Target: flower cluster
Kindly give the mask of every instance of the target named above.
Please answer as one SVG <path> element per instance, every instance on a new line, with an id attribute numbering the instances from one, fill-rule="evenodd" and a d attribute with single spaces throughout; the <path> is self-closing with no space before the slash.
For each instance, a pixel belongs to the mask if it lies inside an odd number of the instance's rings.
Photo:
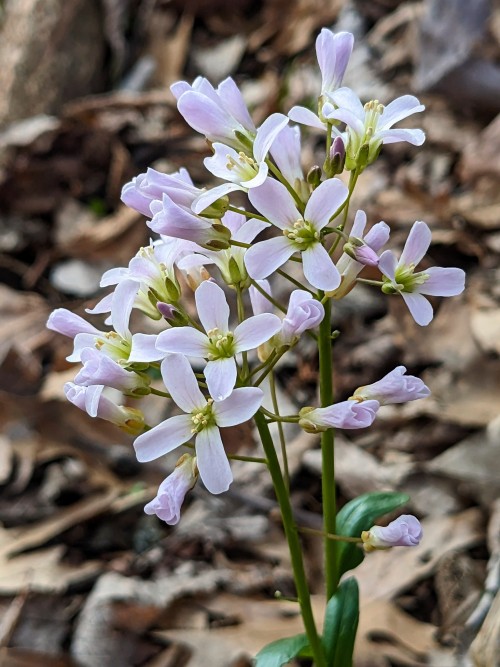
<path id="1" fill-rule="evenodd" d="M 171 86 L 179 111 L 192 128 L 206 137 L 214 154 L 203 163 L 223 183 L 207 189 L 196 186 L 185 169 L 167 175 L 150 168 L 123 187 L 122 200 L 145 217 L 154 239 L 124 266 L 105 272 L 100 286 L 113 288 L 88 314 L 106 316 L 104 332 L 63 308 L 52 312 L 47 327 L 75 340 L 69 360 L 83 365 L 65 389 L 68 400 L 92 416 L 110 421 L 136 437 L 134 447 L 139 461 L 152 461 L 183 445 L 188 448 L 145 510 L 172 524 L 178 522 L 183 499 L 199 477 L 209 491 L 216 494 L 227 490 L 233 478 L 220 430 L 250 420 L 258 410 L 269 421 L 280 421 L 280 416 L 262 408 L 264 393 L 260 387 L 281 357 L 305 335 L 313 336 L 325 318 L 325 302 L 338 300 L 354 288 L 365 265 L 380 270 L 380 281 L 369 281 L 388 295 L 401 294 L 417 324 L 428 325 L 434 313 L 426 296 L 454 296 L 464 290 L 464 272 L 457 268 L 417 268 L 430 244 L 430 228 L 422 221 L 414 223 L 399 259 L 389 248 L 390 228 L 382 221 L 368 227 L 364 211 L 351 215 L 349 203 L 358 176 L 376 160 L 384 144 L 399 142 L 420 146 L 426 138 L 420 129 L 393 129 L 393 125 L 424 108 L 415 97 L 406 95 L 386 104 L 374 99 L 363 104 L 353 91 L 341 85 L 353 46 L 353 36 L 324 29 L 318 37 L 316 47 L 322 82 L 316 112 L 296 106 L 286 115 L 274 113 L 256 128 L 236 83 L 229 77 L 215 89 L 204 77 Z M 296 421 L 305 431 L 316 433 L 332 428 L 355 429 L 371 426 L 381 405 L 422 399 L 430 393 L 424 383 L 399 366 L 373 385 L 357 388 L 349 399 L 330 405 L 304 407 L 287 421 Z M 164 396 L 181 410 L 158 425 L 146 425 L 142 412 L 128 404 L 152 392 Z M 301 157 L 300 127 L 290 122 L 311 126 L 325 135 L 324 166 L 312 165 L 305 175 Z M 130 318 L 134 308 L 165 326 L 158 335 L 131 331 Z M 268 277 L 277 272 L 294 287 L 286 304 L 274 298 Z M 376 548 L 392 540 L 386 529 L 370 530 L 364 546 Z M 238 208 L 231 198 L 235 192 L 246 194 L 251 207 Z M 121 406 L 113 401 L 106 388 L 118 389 L 126 398 Z M 165 391 L 151 383 L 159 368 Z M 193 291 L 196 312 L 189 305 Z"/>

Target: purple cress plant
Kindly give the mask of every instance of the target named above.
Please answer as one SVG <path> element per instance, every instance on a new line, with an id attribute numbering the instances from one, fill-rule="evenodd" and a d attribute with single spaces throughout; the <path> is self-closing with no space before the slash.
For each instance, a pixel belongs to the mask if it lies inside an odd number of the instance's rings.
<path id="1" fill-rule="evenodd" d="M 404 514 L 384 528 L 371 523 L 410 500 L 398 492 L 369 493 L 351 500 L 337 513 L 334 468 L 334 430 L 370 428 L 383 406 L 427 398 L 431 390 L 399 365 L 379 380 L 334 399 L 332 353 L 337 303 L 361 282 L 389 295 L 401 295 L 417 325 L 429 325 L 435 313 L 427 297 L 457 296 L 464 290 L 465 273 L 459 268 L 428 267 L 423 258 L 431 243 L 431 232 L 425 221 L 414 222 L 400 255 L 390 246 L 390 225 L 368 220 L 364 210 L 350 211 L 350 204 L 359 176 L 376 161 L 385 144 L 403 142 L 418 147 L 426 140 L 422 130 L 393 127 L 424 108 L 417 98 L 406 94 L 386 104 L 378 100 L 363 100 L 341 83 L 353 49 L 353 35 L 324 28 L 315 42 L 321 80 L 316 110 L 295 106 L 287 114 L 273 113 L 257 127 L 235 82 L 228 77 L 215 88 L 205 77 L 171 86 L 181 116 L 211 145 L 212 155 L 203 161 L 208 173 L 223 181 L 211 188 L 197 187 L 184 167 L 169 175 L 150 168 L 122 187 L 122 202 L 142 214 L 153 237 L 125 266 L 107 270 L 100 285 L 109 290 L 87 313 L 105 320 L 99 327 L 63 308 L 55 309 L 46 327 L 73 340 L 73 349 L 67 361 L 80 364 L 73 381 L 64 385 L 66 399 L 91 417 L 111 422 L 135 438 L 133 445 L 139 462 L 151 462 L 180 448 L 179 461 L 144 509 L 168 525 L 178 524 L 185 499 L 199 479 L 212 495 L 226 492 L 233 481 L 231 458 L 266 466 L 270 474 L 283 521 L 305 633 L 267 645 L 256 657 L 256 667 L 285 664 L 304 651 L 313 658 L 315 667 L 350 667 L 358 617 L 358 593 L 355 578 L 340 581 L 370 551 L 398 546 L 417 547 L 423 535 L 419 520 Z M 282 423 L 294 423 L 321 442 L 323 530 L 315 531 L 323 539 L 327 608 L 321 637 L 314 618 L 298 531 L 311 529 L 298 525 L 290 501 L 287 445 Z M 298 408 L 295 414 L 282 415 L 275 384 L 277 363 L 291 348 L 300 347 L 306 336 L 318 349 L 318 402 Z M 227 454 L 221 430 L 252 420 L 264 451 L 261 457 Z M 321 164 L 303 164 L 300 129 L 295 123 L 308 126 L 325 139 Z M 148 425 L 143 404 L 151 393 L 165 401 L 167 418 Z M 338 627 L 349 629 L 336 636 Z M 274 284 L 278 273 L 282 284 Z"/>

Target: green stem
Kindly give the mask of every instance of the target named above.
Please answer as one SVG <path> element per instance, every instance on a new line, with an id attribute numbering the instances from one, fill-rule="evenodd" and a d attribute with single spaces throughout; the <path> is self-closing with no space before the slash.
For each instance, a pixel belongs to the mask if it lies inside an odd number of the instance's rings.
<path id="1" fill-rule="evenodd" d="M 242 291 L 238 286 L 237 291 L 237 306 L 238 318 L 239 324 L 243 322 L 245 318 L 244 305 Z M 248 352 L 244 351 L 242 354 L 242 372 L 243 380 L 246 380 L 249 374 L 248 356 Z"/>
<path id="2" fill-rule="evenodd" d="M 267 292 L 260 286 L 256 280 L 251 279 L 251 283 L 268 301 L 274 305 L 277 309 L 286 314 L 287 310 Z"/>
<path id="3" fill-rule="evenodd" d="M 329 429 L 321 434 L 322 464 L 322 489 L 324 534 L 336 534 L 336 500 L 335 477 L 334 448 L 334 429 Z M 333 404 L 334 399 L 333 392 L 333 371 L 331 341 L 331 301 L 327 300 L 324 305 L 325 315 L 319 327 L 318 345 L 319 349 L 320 399 L 321 407 L 326 407 Z M 338 585 L 339 578 L 336 561 L 336 542 L 326 538 L 324 542 L 325 564 L 325 573 L 327 600 L 331 598 L 335 592 Z"/>
<path id="4" fill-rule="evenodd" d="M 332 540 L 339 542 L 357 543 L 362 544 L 363 540 L 361 538 L 338 535 L 326 533 L 324 531 L 306 527 L 298 526 L 299 533 L 300 532 L 321 536 L 327 539 Z"/>
<path id="5" fill-rule="evenodd" d="M 290 482 L 288 461 L 282 420 L 280 419 L 279 406 L 277 397 L 275 377 L 274 372 L 272 372 L 269 377 L 270 390 L 273 407 L 273 409 L 277 417 L 277 425 L 280 443 L 283 465 L 284 479 L 287 490 L 289 491 Z"/>
<path id="6" fill-rule="evenodd" d="M 351 172 L 350 177 L 348 189 L 349 188 L 348 196 L 342 207 L 344 213 L 342 223 L 338 226 L 341 231 L 344 231 L 345 226 L 349 209 L 350 201 L 359 176 L 358 170 L 356 170 Z M 332 255 L 335 250 L 340 242 L 341 236 L 339 235 L 332 244 L 328 254 Z M 335 217 L 339 214 L 337 213 L 333 216 Z"/>
<path id="7" fill-rule="evenodd" d="M 269 365 L 256 380 L 253 384 L 255 386 L 259 386 L 265 378 L 273 369 L 276 364 L 283 355 L 287 350 L 287 348 L 282 348 L 276 355 L 273 360 Z"/>
<path id="8" fill-rule="evenodd" d="M 258 214 L 244 210 L 238 208 L 233 206 L 229 205 L 227 210 L 236 213 L 241 214 L 249 218 L 255 218 L 268 223 L 270 222 L 264 217 Z"/>
<path id="9" fill-rule="evenodd" d="M 279 170 L 270 159 L 266 159 L 266 163 L 271 171 L 276 177 L 287 189 L 295 201 L 297 207 L 301 214 L 304 212 L 305 206 L 304 202 L 302 201 L 297 193 L 290 184 L 284 177 Z"/>
<path id="10" fill-rule="evenodd" d="M 281 269 L 277 269 L 276 272 L 277 273 L 286 279 L 300 289 L 303 290 L 310 292 L 312 296 L 315 296 L 315 293 L 307 287 L 291 276 L 283 270 Z"/>
<path id="11" fill-rule="evenodd" d="M 228 459 L 253 463 L 258 463 L 267 465 L 267 459 L 263 458 L 255 457 L 240 455 L 235 455 L 229 454 L 227 455 Z"/>
<path id="12" fill-rule="evenodd" d="M 150 387 L 150 393 L 155 395 L 167 398 L 171 398 L 170 394 L 167 393 L 157 389 Z"/>
<path id="13" fill-rule="evenodd" d="M 309 641 L 316 667 L 327 667 L 323 646 L 317 631 L 312 609 L 311 600 L 303 560 L 301 546 L 291 506 L 289 494 L 284 481 L 270 431 L 263 414 L 258 411 L 254 418 L 267 459 L 277 499 L 280 507 L 285 534 L 289 548 L 295 583 L 305 630 Z"/>
<path id="14" fill-rule="evenodd" d="M 382 287 L 385 283 L 383 281 L 379 281 L 361 278 L 356 278 L 356 282 L 369 285 L 378 287 Z"/>

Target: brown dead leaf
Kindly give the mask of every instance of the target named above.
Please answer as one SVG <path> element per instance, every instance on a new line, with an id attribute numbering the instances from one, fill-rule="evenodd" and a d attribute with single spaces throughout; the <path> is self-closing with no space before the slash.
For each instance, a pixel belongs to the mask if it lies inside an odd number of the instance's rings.
<path id="1" fill-rule="evenodd" d="M 388 667 L 392 664 L 391 660 L 405 667 L 418 667 L 428 665 L 427 658 L 430 652 L 438 647 L 434 638 L 435 626 L 418 621 L 404 612 L 393 603 L 388 601 L 377 600 L 361 605 L 360 620 L 355 648 L 355 664 L 360 666 L 364 665 L 372 667 Z"/>

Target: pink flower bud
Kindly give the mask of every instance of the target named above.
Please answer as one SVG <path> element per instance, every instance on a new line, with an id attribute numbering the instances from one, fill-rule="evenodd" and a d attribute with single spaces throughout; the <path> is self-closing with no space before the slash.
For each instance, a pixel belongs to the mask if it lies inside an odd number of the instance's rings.
<path id="1" fill-rule="evenodd" d="M 398 366 L 380 380 L 372 384 L 361 387 L 356 390 L 352 398 L 363 401 L 368 400 L 376 400 L 382 405 L 400 403 L 411 401 L 426 397 L 430 395 L 430 391 L 423 381 L 414 376 L 409 376 L 405 375 L 406 369 L 404 366 Z"/>
<path id="2" fill-rule="evenodd" d="M 181 507 L 188 491 L 194 487 L 198 477 L 198 472 L 196 464 L 196 458 L 188 454 L 184 454 L 178 461 L 175 469 L 161 484 L 155 498 L 145 506 L 144 511 L 148 515 L 156 514 L 158 518 L 164 521 L 169 525 L 173 525 L 177 524 L 180 518 Z"/>
<path id="3" fill-rule="evenodd" d="M 420 542 L 423 536 L 421 525 L 417 518 L 412 515 L 402 515 L 385 527 L 379 526 L 373 526 L 369 531 L 365 531 L 361 534 L 364 550 L 368 552 L 378 549 L 387 549 L 396 546 L 417 546 Z"/>

